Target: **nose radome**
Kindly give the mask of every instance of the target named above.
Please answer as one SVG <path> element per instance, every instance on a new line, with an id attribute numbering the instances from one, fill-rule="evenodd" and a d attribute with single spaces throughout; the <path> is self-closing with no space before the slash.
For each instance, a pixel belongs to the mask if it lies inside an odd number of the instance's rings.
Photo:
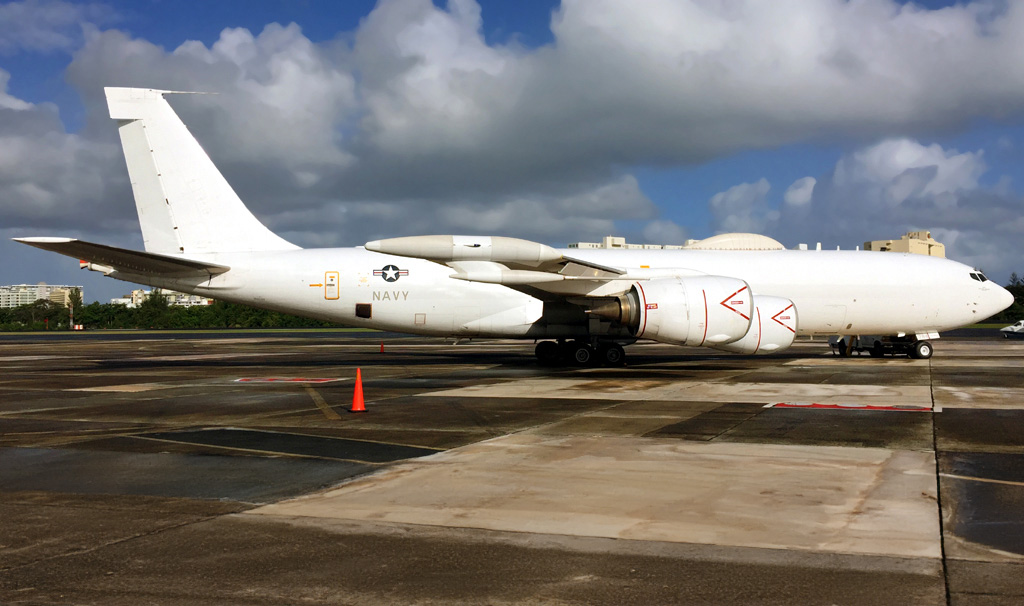
<path id="1" fill-rule="evenodd" d="M 1015 300 L 1013 294 L 1006 289 L 1000 286 L 995 286 L 995 291 L 992 298 L 994 304 L 994 308 L 990 315 L 993 315 L 1011 306 Z"/>

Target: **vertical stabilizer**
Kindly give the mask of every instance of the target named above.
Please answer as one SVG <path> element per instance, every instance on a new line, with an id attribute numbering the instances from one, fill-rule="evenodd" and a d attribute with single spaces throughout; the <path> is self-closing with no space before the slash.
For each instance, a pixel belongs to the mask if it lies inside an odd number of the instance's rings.
<path id="1" fill-rule="evenodd" d="M 105 91 L 111 118 L 118 120 L 121 139 L 147 252 L 166 254 L 284 250 L 299 248 L 268 230 L 246 207 L 164 98 L 170 91 L 107 87 Z"/>

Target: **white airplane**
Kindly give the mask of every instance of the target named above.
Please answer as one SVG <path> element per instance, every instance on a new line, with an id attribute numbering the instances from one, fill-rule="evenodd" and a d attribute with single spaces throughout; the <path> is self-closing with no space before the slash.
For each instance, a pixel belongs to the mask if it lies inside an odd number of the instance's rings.
<path id="1" fill-rule="evenodd" d="M 539 243 L 504 237 L 436 235 L 376 240 L 356 248 L 303 249 L 272 233 L 248 210 L 164 98 L 171 91 L 125 88 L 106 88 L 110 116 L 117 121 L 145 244 L 145 253 L 62 237 L 16 238 L 20 242 L 80 259 L 83 267 L 123 280 L 355 326 L 433 336 L 537 339 L 536 355 L 543 362 L 622 364 L 625 346 L 640 339 L 751 354 L 780 352 L 801 335 L 857 336 L 888 335 L 889 350 L 928 359 L 938 332 L 980 321 L 1010 306 L 1013 296 L 972 268 L 953 261 L 919 255 L 857 251 L 787 250 L 769 237 L 739 234 L 720 235 L 683 250 L 556 249 Z"/>

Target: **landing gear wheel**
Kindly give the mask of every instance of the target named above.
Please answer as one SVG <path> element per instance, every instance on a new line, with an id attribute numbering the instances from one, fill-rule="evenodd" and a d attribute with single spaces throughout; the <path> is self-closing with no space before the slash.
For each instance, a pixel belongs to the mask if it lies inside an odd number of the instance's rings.
<path id="1" fill-rule="evenodd" d="M 875 341 L 873 346 L 869 352 L 871 357 L 876 358 L 880 358 L 884 356 L 885 350 L 884 345 L 879 341 Z"/>
<path id="2" fill-rule="evenodd" d="M 845 339 L 840 339 L 837 344 L 837 352 L 840 357 L 849 357 L 849 352 L 847 348 L 847 344 Z"/>
<path id="3" fill-rule="evenodd" d="M 625 352 L 622 346 L 613 343 L 602 346 L 599 351 L 600 358 L 605 365 L 615 367 L 624 365 L 625 359 Z"/>
<path id="4" fill-rule="evenodd" d="M 553 341 L 543 341 L 538 343 L 535 349 L 535 354 L 540 364 L 547 366 L 557 365 L 561 358 L 562 351 L 558 344 Z"/>
<path id="5" fill-rule="evenodd" d="M 586 344 L 582 343 L 577 343 L 570 345 L 571 359 L 577 366 L 588 366 L 594 361 L 595 355 L 593 348 Z"/>
<path id="6" fill-rule="evenodd" d="M 912 347 L 911 357 L 917 359 L 929 359 L 933 353 L 933 348 L 930 342 L 922 340 L 923 341 L 916 341 Z"/>

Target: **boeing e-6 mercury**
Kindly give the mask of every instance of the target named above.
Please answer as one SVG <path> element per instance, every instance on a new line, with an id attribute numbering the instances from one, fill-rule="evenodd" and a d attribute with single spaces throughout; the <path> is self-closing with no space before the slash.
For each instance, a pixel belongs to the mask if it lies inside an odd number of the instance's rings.
<path id="1" fill-rule="evenodd" d="M 682 250 L 555 249 L 540 243 L 505 237 L 436 235 L 376 240 L 354 248 L 303 249 L 270 232 L 245 206 L 167 102 L 167 90 L 105 88 L 110 116 L 117 121 L 145 244 L 145 253 L 67 238 L 16 238 L 19 242 L 78 258 L 84 266 L 118 279 L 350 325 L 425 335 L 460 337 L 499 337 L 537 340 L 536 354 L 543 362 L 623 363 L 624 346 L 641 339 L 749 354 L 780 352 L 790 346 L 797 335 L 877 336 L 876 346 L 928 359 L 938 332 L 977 322 L 1010 306 L 1013 295 L 974 269 L 954 261 L 918 255 L 859 251 L 787 250 L 770 238 L 745 234 L 719 235 Z"/>

